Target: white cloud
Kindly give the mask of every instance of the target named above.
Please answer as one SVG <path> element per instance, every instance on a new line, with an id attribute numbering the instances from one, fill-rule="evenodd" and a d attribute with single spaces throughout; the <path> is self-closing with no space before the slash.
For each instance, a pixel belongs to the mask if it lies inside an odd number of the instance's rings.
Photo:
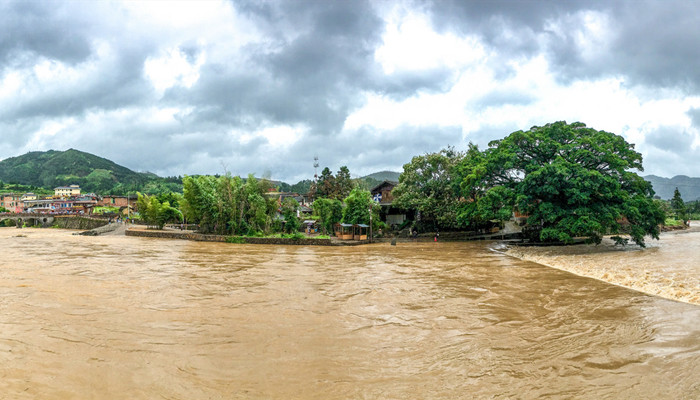
<path id="1" fill-rule="evenodd" d="M 459 37 L 450 32 L 439 34 L 433 30 L 427 17 L 413 12 L 400 12 L 398 8 L 390 15 L 383 38 L 383 44 L 375 51 L 375 57 L 388 75 L 400 70 L 425 70 L 439 68 L 458 68 L 477 62 L 485 56 L 484 48 L 475 37 Z"/>
<path id="2" fill-rule="evenodd" d="M 199 70 L 206 60 L 206 54 L 199 54 L 194 62 L 190 62 L 185 54 L 182 53 L 179 48 L 171 48 L 158 57 L 147 59 L 144 65 L 144 72 L 160 96 L 168 88 L 178 85 L 188 88 L 192 86 L 199 78 Z"/>

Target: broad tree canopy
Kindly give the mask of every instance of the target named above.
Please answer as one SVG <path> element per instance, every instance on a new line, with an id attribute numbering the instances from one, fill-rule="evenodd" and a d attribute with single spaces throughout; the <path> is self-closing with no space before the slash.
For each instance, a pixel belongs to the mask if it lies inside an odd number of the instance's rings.
<path id="1" fill-rule="evenodd" d="M 460 227 L 457 217 L 457 212 L 460 201 L 459 186 L 455 179 L 455 167 L 462 161 L 463 154 L 449 147 L 436 153 L 430 153 L 420 156 L 416 156 L 408 163 L 403 166 L 403 172 L 400 176 L 399 183 L 392 192 L 394 198 L 393 205 L 399 208 L 418 211 L 424 220 L 430 224 L 445 229 Z"/>
<path id="2" fill-rule="evenodd" d="M 584 237 L 593 242 L 600 243 L 603 234 L 627 232 L 637 244 L 644 246 L 644 235 L 650 235 L 658 240 L 658 225 L 664 221 L 664 214 L 653 201 L 652 185 L 631 170 L 642 171 L 642 156 L 624 138 L 615 134 L 586 127 L 583 123 L 568 124 L 562 121 L 511 133 L 506 138 L 489 143 L 489 148 L 479 155 L 465 157 L 459 169 L 461 177 L 461 189 L 464 197 L 470 199 L 463 208 L 461 218 L 468 220 L 480 220 L 503 217 L 515 208 L 529 216 L 528 224 L 535 229 L 537 239 L 544 241 L 560 241 L 570 244 L 575 237 Z"/>

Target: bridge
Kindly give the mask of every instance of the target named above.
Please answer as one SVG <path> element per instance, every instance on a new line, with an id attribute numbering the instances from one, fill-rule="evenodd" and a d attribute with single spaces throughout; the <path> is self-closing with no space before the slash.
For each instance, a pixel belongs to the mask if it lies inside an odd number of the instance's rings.
<path id="1" fill-rule="evenodd" d="M 78 229 L 87 230 L 106 225 L 109 223 L 110 219 L 108 216 L 101 216 L 77 214 L 61 214 L 21 213 L 15 214 L 11 213 L 0 214 L 0 223 L 7 220 L 13 220 L 18 228 L 25 226 L 33 226 L 45 228 L 53 226 L 55 222 L 61 227 L 67 229 Z"/>
<path id="2" fill-rule="evenodd" d="M 34 213 L 21 213 L 17 214 L 4 214 L 0 215 L 0 223 L 1 223 L 7 220 L 14 220 L 17 228 L 21 228 L 25 225 L 30 226 L 36 226 L 47 227 L 52 226 L 56 218 L 67 217 L 74 217 L 71 215 L 66 215 L 64 216 Z"/>

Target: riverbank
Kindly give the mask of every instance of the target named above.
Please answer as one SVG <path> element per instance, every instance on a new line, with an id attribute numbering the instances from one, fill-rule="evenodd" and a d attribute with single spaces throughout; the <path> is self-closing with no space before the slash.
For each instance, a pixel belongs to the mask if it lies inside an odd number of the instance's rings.
<path id="1" fill-rule="evenodd" d="M 206 242 L 224 242 L 242 244 L 286 245 L 336 246 L 354 246 L 370 243 L 366 240 L 360 241 L 344 241 L 328 238 L 316 238 L 312 237 L 300 239 L 286 238 L 247 237 L 204 234 L 196 233 L 192 231 L 166 230 L 151 230 L 144 227 L 130 227 L 125 232 L 126 236 L 147 237 L 153 238 L 186 240 Z"/>
<path id="2" fill-rule="evenodd" d="M 671 231 L 662 233 L 659 241 L 647 240 L 647 249 L 636 246 L 619 247 L 614 245 L 613 241 L 607 238 L 599 245 L 590 245 L 551 247 L 510 247 L 505 254 L 524 260 L 533 262 L 616 285 L 677 301 L 700 305 L 700 265 L 697 261 L 697 254 L 700 254 L 700 221 L 693 221 L 689 229 L 681 231 Z"/>

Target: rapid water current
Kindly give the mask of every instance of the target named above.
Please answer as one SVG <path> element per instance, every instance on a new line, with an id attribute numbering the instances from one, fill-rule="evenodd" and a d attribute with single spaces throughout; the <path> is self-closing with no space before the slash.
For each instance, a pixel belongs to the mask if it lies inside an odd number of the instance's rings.
<path id="1" fill-rule="evenodd" d="M 0 398 L 21 399 L 506 399 L 700 399 L 700 306 L 667 300 L 515 258 L 491 249 L 490 243 L 420 243 L 378 244 L 356 247 L 306 247 L 220 244 L 117 236 L 82 237 L 63 230 L 1 228 L 0 241 Z"/>

